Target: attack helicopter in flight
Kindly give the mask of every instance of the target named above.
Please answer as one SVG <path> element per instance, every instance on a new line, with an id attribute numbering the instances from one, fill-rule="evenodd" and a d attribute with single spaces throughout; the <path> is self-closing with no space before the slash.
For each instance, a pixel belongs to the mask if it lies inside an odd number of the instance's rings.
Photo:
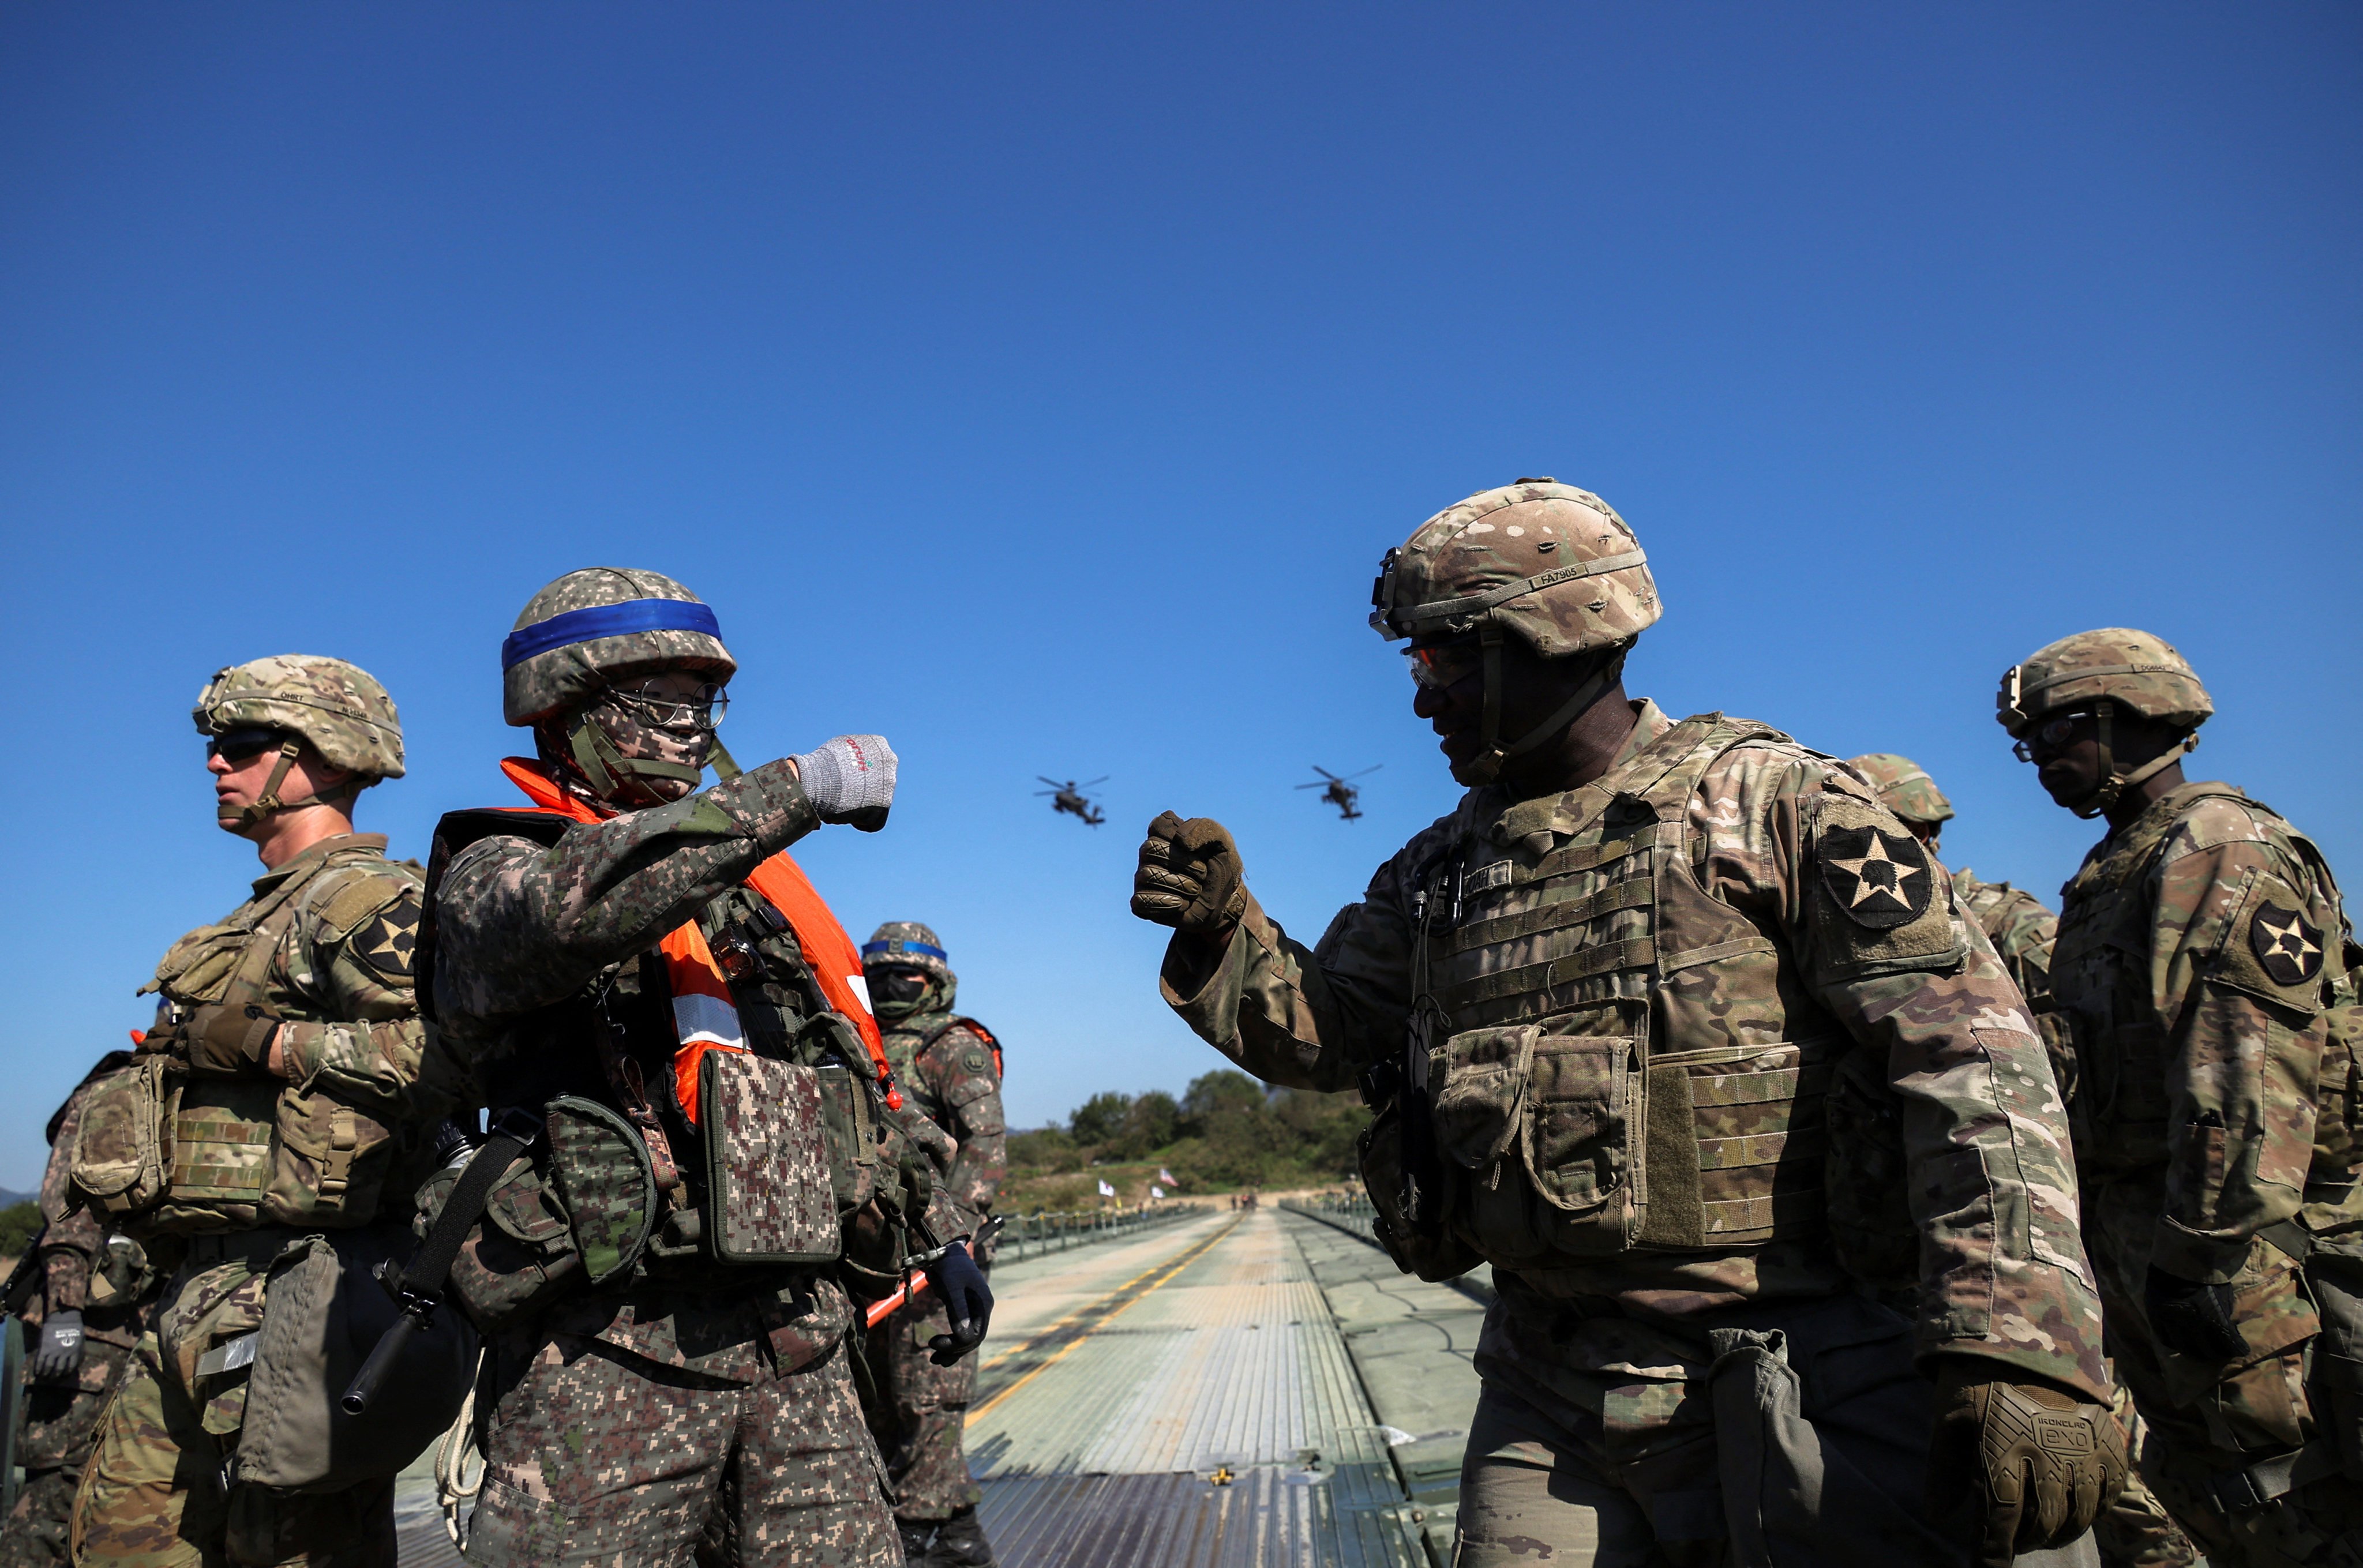
<path id="1" fill-rule="evenodd" d="M 1105 782 L 1107 774 L 1079 785 L 1073 780 L 1062 782 L 1037 775 L 1041 782 L 1053 787 L 1033 793 L 1037 796 L 1053 796 L 1053 812 L 1072 814 L 1087 825 L 1097 827 L 1105 820 L 1104 812 L 1080 792 Z"/>
<path id="2" fill-rule="evenodd" d="M 1315 764 L 1313 771 L 1322 775 L 1321 779 L 1294 786 L 1298 789 L 1322 789 L 1320 799 L 1337 807 L 1342 820 L 1355 820 L 1363 817 L 1357 805 L 1361 789 L 1348 781 L 1364 776 L 1384 766 L 1380 764 L 1340 777 Z"/>

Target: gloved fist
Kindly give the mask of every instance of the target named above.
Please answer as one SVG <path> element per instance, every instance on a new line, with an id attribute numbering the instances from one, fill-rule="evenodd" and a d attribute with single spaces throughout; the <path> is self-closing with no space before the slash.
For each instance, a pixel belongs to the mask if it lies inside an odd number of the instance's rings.
<path id="1" fill-rule="evenodd" d="M 1936 1432 L 1929 1461 L 1929 1507 L 1940 1521 L 1973 1508 L 1977 1541 L 1972 1559 L 1981 1568 L 2008 1568 L 2017 1554 L 2065 1546 L 2083 1534 L 2125 1486 L 2128 1466 L 2122 1433 L 2107 1407 L 1984 1357 L 1953 1356 L 1938 1359 Z"/>
<path id="2" fill-rule="evenodd" d="M 2144 1293 L 2144 1310 L 2158 1339 L 2172 1350 L 2208 1362 L 2227 1362 L 2246 1355 L 2247 1345 L 2231 1311 L 2234 1291 L 2229 1284 L 2211 1284 L 2190 1281 L 2152 1267 L 2147 1272 Z"/>
<path id="3" fill-rule="evenodd" d="M 948 1308 L 952 1333 L 932 1337 L 929 1342 L 930 1360 L 938 1366 L 950 1366 L 975 1350 L 985 1339 L 993 1300 L 982 1273 L 961 1242 L 953 1244 L 926 1270 L 930 1284 Z"/>
<path id="4" fill-rule="evenodd" d="M 193 1009 L 181 1034 L 187 1043 L 188 1062 L 194 1071 L 233 1074 L 250 1073 L 265 1062 L 282 1020 L 254 1005 L 205 1004 Z"/>
<path id="5" fill-rule="evenodd" d="M 824 823 L 851 825 L 860 831 L 874 832 L 885 826 L 894 794 L 898 759 L 883 737 L 875 734 L 835 737 L 813 751 L 793 757 L 802 788 Z"/>
<path id="6" fill-rule="evenodd" d="M 1214 819 L 1199 817 L 1183 820 L 1169 810 L 1152 821 L 1140 849 L 1130 909 L 1138 917 L 1185 932 L 1210 937 L 1225 932 L 1243 914 L 1245 899 L 1237 849 L 1229 832 Z"/>
<path id="7" fill-rule="evenodd" d="M 66 1309 L 50 1312 L 41 1322 L 39 1339 L 27 1360 L 31 1381 L 45 1384 L 70 1384 L 77 1381 L 83 1352 L 83 1329 L 82 1315 L 77 1310 Z"/>

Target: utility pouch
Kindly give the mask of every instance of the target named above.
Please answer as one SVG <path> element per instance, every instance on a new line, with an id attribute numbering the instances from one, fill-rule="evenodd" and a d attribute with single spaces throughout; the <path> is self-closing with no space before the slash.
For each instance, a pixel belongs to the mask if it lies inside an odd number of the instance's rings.
<path id="1" fill-rule="evenodd" d="M 526 1318 L 582 1281 L 584 1266 L 565 1208 L 530 1152 L 516 1155 L 490 1189 L 483 1216 L 471 1228 L 454 1257 L 449 1279 L 449 1293 L 477 1329 L 488 1334 Z M 465 1167 L 464 1162 L 438 1171 L 419 1191 L 413 1233 L 422 1240 L 431 1233 Z"/>
<path id="2" fill-rule="evenodd" d="M 90 1092 L 74 1133 L 71 1173 L 73 1188 L 96 1213 L 112 1218 L 138 1214 L 154 1207 L 165 1195 L 172 1155 L 164 1077 L 168 1059 L 159 1053 L 142 1056 Z"/>
<path id="3" fill-rule="evenodd" d="M 704 1235 L 717 1262 L 742 1263 L 826 1262 L 838 1258 L 841 1242 L 818 1070 L 740 1051 L 705 1052 L 700 1066 L 699 1103 L 704 1122 L 706 1164 Z"/>
<path id="4" fill-rule="evenodd" d="M 1373 1235 L 1399 1269 L 1431 1282 L 1448 1280 L 1467 1272 L 1482 1260 L 1474 1249 L 1458 1238 L 1448 1225 L 1415 1229 L 1403 1210 L 1404 1178 L 1402 1165 L 1403 1099 L 1399 1094 L 1388 1099 L 1357 1137 L 1358 1162 L 1365 1190 L 1374 1207 Z"/>
<path id="5" fill-rule="evenodd" d="M 277 1138 L 263 1198 L 265 1214 L 271 1222 L 300 1227 L 321 1223 L 338 1228 L 366 1224 L 375 1217 L 386 1167 L 393 1155 L 393 1131 L 375 1118 L 323 1093 L 305 1093 L 290 1084 L 276 1084 L 274 1117 Z"/>
<path id="6" fill-rule="evenodd" d="M 229 1480 L 292 1492 L 328 1492 L 394 1475 L 418 1457 L 454 1418 L 474 1378 L 478 1346 L 476 1332 L 456 1313 L 438 1313 L 427 1327 L 411 1335 L 382 1396 L 360 1418 L 345 1414 L 338 1399 L 400 1310 L 374 1274 L 397 1255 L 398 1237 L 379 1227 L 304 1237 L 288 1247 L 272 1265 L 239 1442 L 229 1461 Z"/>
<path id="7" fill-rule="evenodd" d="M 209 1215 L 246 1227 L 263 1222 L 263 1207 L 273 1172 L 273 1145 L 280 1085 L 275 1080 L 206 1077 L 180 1083 L 168 1096 L 172 1145 L 167 1206 L 172 1215 Z"/>
<path id="8" fill-rule="evenodd" d="M 596 1287 L 630 1272 L 646 1248 L 660 1216 L 659 1191 L 649 1151 L 639 1134 L 623 1116 L 608 1106 L 581 1096 L 560 1095 L 546 1107 L 550 1171 L 558 1211 L 565 1219 L 589 1284 Z"/>
<path id="9" fill-rule="evenodd" d="M 814 1071 L 820 1099 L 831 1184 L 838 1217 L 848 1218 L 865 1207 L 878 1195 L 883 1173 L 881 1152 L 882 1130 L 869 1082 L 838 1061 L 823 1061 Z"/>
<path id="10" fill-rule="evenodd" d="M 2337 1449 L 2342 1474 L 2350 1482 L 2363 1485 L 2363 1257 L 2315 1249 L 2306 1260 L 2304 1277 L 2320 1316 L 2322 1330 L 2313 1348 L 2313 1388 L 2316 1429 Z"/>

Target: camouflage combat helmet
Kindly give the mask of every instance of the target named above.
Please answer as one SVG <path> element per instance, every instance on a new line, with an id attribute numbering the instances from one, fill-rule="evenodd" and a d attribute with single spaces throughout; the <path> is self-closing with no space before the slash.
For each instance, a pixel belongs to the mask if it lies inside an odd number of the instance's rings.
<path id="1" fill-rule="evenodd" d="M 922 995 L 901 1003 L 882 995 L 879 986 L 871 986 L 871 1006 L 879 1018 L 892 1020 L 913 1013 L 948 1010 L 957 986 L 939 937 L 928 926 L 917 922 L 890 921 L 881 925 L 860 950 L 866 975 L 889 968 L 906 968 L 920 972 L 928 978 L 927 991 Z"/>
<path id="2" fill-rule="evenodd" d="M 1955 811 L 1928 773 L 1906 757 L 1890 753 L 1869 753 L 1851 759 L 1848 765 L 1870 784 L 1881 802 L 1897 817 L 1910 823 L 1937 824 L 1955 817 Z"/>
<path id="3" fill-rule="evenodd" d="M 549 584 L 529 600 L 503 645 L 504 717 L 511 726 L 564 726 L 564 749 L 597 794 L 612 800 L 627 794 L 622 784 L 636 777 L 698 781 L 703 768 L 641 759 L 626 759 L 584 712 L 621 683 L 669 670 L 707 673 L 717 685 L 727 682 L 738 666 L 722 642 L 715 613 L 680 583 L 656 572 L 604 567 L 573 571 Z M 721 772 L 736 773 L 716 740 L 708 755 Z"/>
<path id="4" fill-rule="evenodd" d="M 1486 696 L 1482 751 L 1467 770 L 1473 783 L 1491 782 L 1503 762 L 1540 744 L 1599 697 L 1621 673 L 1621 651 L 1659 618 L 1662 608 L 1643 552 L 1627 524 L 1603 501 L 1588 492 L 1540 477 L 1479 493 L 1438 513 L 1419 527 L 1405 544 L 1386 553 L 1373 592 L 1370 623 L 1385 639 L 1422 644 L 1476 634 L 1483 649 Z M 1561 710 L 1525 737 L 1504 745 L 1498 737 L 1499 647 L 1513 633 L 1547 659 L 1599 650 L 1619 650 Z"/>
<path id="5" fill-rule="evenodd" d="M 239 731 L 270 731 L 279 736 L 279 760 L 256 803 L 242 808 L 224 804 L 219 816 L 224 825 L 240 830 L 283 810 L 343 801 L 381 779 L 402 777 L 405 770 L 398 709 L 378 680 L 348 662 L 323 656 L 292 654 L 268 657 L 219 670 L 202 691 L 191 716 L 200 734 L 215 739 Z M 307 741 L 327 763 L 355 774 L 349 783 L 300 800 L 282 801 L 277 792 Z"/>
<path id="6" fill-rule="evenodd" d="M 2166 640 L 2136 628 L 2111 628 L 2074 634 L 2047 645 L 2004 673 L 1997 697 L 1997 719 L 2011 735 L 2023 740 L 2046 715 L 2087 707 L 2094 714 L 2103 780 L 2093 795 L 2074 807 L 2079 817 L 2097 817 L 2109 809 L 2124 790 L 2165 768 L 2197 745 L 2196 730 L 2213 712 L 2212 701 L 2190 663 Z M 2122 708 L 2175 730 L 2186 731 L 2180 744 L 2129 773 L 2119 773 L 2111 750 L 2113 717 Z"/>

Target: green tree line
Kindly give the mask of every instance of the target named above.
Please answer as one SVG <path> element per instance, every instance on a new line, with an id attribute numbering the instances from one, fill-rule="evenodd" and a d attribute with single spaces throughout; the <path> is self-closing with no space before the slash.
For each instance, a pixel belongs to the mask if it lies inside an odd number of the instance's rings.
<path id="1" fill-rule="evenodd" d="M 1014 1134 L 1008 1140 L 1013 1179 L 1038 1178 L 1085 1172 L 1098 1165 L 1155 1163 L 1173 1171 L 1182 1194 L 1244 1187 L 1315 1184 L 1348 1179 L 1355 1171 L 1354 1138 L 1369 1118 L 1357 1096 L 1271 1088 L 1237 1070 L 1219 1070 L 1195 1079 L 1179 1098 L 1161 1090 L 1133 1095 L 1109 1091 L 1093 1095 L 1062 1124 Z"/>

